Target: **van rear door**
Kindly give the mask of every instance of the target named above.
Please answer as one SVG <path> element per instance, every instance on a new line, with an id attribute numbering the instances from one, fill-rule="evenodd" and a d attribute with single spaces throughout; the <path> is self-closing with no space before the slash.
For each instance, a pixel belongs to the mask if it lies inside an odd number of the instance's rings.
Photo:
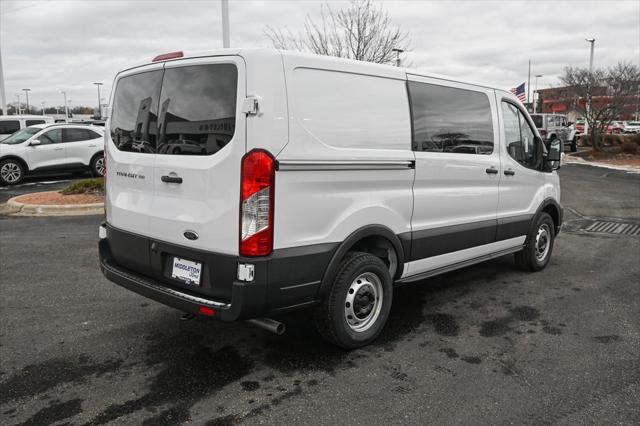
<path id="1" fill-rule="evenodd" d="M 242 157 L 246 151 L 245 136 L 245 116 L 239 110 L 245 97 L 244 71 L 239 57 L 220 57 L 170 62 L 166 64 L 160 100 L 154 186 L 155 190 L 153 213 L 149 219 L 150 225 L 149 235 L 162 240 L 215 252 L 236 255 L 238 250 L 240 167 Z M 190 232 L 199 238 L 191 241 L 185 238 L 185 232 Z"/>
<path id="2" fill-rule="evenodd" d="M 245 119 L 240 110 L 245 94 L 245 72 L 243 60 L 235 55 L 163 62 L 158 67 L 120 77 L 116 84 L 110 128 L 107 164 L 108 177 L 107 194 L 107 220 L 113 227 L 143 235 L 155 240 L 207 251 L 234 255 L 238 253 L 240 162 L 246 150 Z"/>

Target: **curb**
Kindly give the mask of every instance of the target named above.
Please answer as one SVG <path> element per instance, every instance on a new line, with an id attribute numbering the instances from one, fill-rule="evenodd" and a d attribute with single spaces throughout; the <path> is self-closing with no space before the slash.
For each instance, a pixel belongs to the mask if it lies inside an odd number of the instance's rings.
<path id="1" fill-rule="evenodd" d="M 8 210 L 5 214 L 17 216 L 65 216 L 88 215 L 96 215 L 104 213 L 104 203 L 81 204 L 71 205 L 49 205 L 27 204 L 16 201 L 17 197 L 13 197 L 6 202 L 6 209 Z"/>

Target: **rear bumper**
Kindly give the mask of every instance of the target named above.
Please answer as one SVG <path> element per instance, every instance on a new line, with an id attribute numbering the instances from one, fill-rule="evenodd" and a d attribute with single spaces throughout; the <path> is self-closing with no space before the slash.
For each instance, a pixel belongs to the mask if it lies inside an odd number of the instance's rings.
<path id="1" fill-rule="evenodd" d="M 113 259 L 108 256 L 107 240 L 101 240 L 99 244 L 101 270 L 105 277 L 114 283 L 148 298 L 188 313 L 200 314 L 200 307 L 212 308 L 216 312 L 213 316 L 225 321 L 229 321 L 260 316 L 263 310 L 264 294 L 265 287 L 251 283 L 233 282 L 232 303 L 218 301 L 184 292 L 161 284 L 147 277 L 126 270 L 115 263 Z"/>
<path id="2" fill-rule="evenodd" d="M 122 250 L 118 243 L 110 243 L 110 234 L 114 239 L 122 232 L 103 224 L 100 230 L 99 251 L 101 271 L 106 278 L 118 285 L 148 298 L 188 313 L 201 314 L 201 307 L 213 309 L 214 313 L 212 317 L 225 321 L 243 320 L 262 317 L 314 304 L 317 298 L 322 276 L 335 249 L 334 245 L 277 250 L 269 257 L 251 259 L 236 257 L 234 264 L 236 270 L 238 263 L 252 263 L 255 268 L 255 278 L 250 282 L 229 279 L 229 271 L 225 271 L 218 276 L 212 277 L 220 285 L 224 285 L 229 298 L 219 298 L 185 289 L 150 274 L 140 273 L 118 263 L 116 258 L 122 258 L 121 254 L 115 257 L 111 246 L 118 250 Z M 127 238 L 136 238 L 146 241 L 145 237 L 128 234 Z M 224 256 L 207 252 L 206 257 Z M 135 240 L 131 240 L 130 245 L 135 246 Z M 161 243 L 166 247 L 171 245 Z"/>

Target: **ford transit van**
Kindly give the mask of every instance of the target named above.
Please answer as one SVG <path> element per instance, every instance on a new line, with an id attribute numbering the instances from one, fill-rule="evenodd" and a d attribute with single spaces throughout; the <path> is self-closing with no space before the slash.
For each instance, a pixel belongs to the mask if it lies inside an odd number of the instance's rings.
<path id="1" fill-rule="evenodd" d="M 121 71 L 115 78 L 105 133 L 106 183 L 106 220 L 99 230 L 100 265 L 105 276 L 114 283 L 184 312 L 229 321 L 246 320 L 277 333 L 284 331 L 277 315 L 297 309 L 312 308 L 319 333 L 330 342 L 345 348 L 357 348 L 375 340 L 389 317 L 395 287 L 500 256 L 514 254 L 516 264 L 531 272 L 547 266 L 562 222 L 558 168 L 560 144 L 545 146 L 524 106 L 508 91 L 391 66 L 269 49 L 227 49 L 189 55 L 178 52 L 158 56 L 150 63 Z"/>

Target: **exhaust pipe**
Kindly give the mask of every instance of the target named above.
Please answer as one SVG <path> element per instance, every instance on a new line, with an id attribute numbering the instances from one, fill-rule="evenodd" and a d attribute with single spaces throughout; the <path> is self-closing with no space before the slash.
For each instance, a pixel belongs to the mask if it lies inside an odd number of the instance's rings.
<path id="1" fill-rule="evenodd" d="M 267 318 L 258 318 L 256 319 L 251 319 L 246 321 L 246 322 L 263 329 L 278 335 L 282 335 L 286 330 L 285 324 L 275 320 Z"/>

